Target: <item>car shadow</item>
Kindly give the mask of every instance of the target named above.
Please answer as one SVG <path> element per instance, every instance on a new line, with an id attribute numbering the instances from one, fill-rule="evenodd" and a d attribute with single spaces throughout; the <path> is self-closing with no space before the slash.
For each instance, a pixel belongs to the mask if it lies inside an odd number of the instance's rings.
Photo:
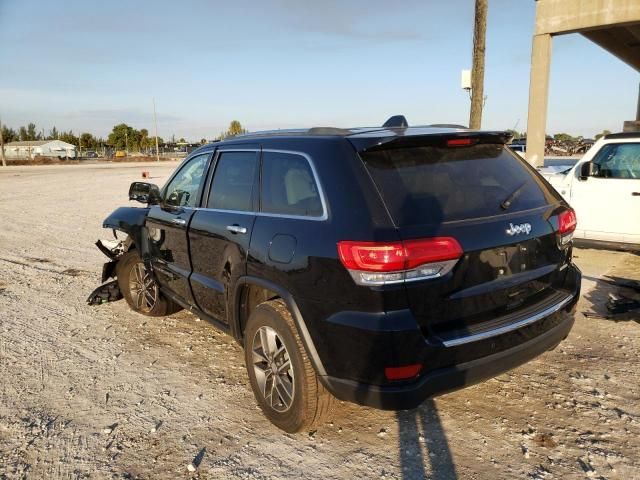
<path id="1" fill-rule="evenodd" d="M 395 412 L 398 424 L 399 440 L 399 454 L 402 479 L 408 480 L 428 478 L 434 480 L 443 480 L 458 479 L 451 451 L 442 425 L 437 407 L 431 398 L 415 409 Z M 431 468 L 425 468 L 428 464 Z"/>

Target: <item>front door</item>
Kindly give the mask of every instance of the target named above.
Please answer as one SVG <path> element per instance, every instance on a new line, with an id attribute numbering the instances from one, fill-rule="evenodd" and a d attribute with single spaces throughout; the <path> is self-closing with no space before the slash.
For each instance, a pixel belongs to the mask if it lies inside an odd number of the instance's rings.
<path id="1" fill-rule="evenodd" d="M 595 174 L 584 180 L 574 179 L 571 190 L 571 205 L 576 211 L 578 222 L 578 229 L 582 231 L 586 239 L 635 243 L 640 242 L 640 216 L 636 212 L 640 211 L 640 143 L 610 143 L 604 145 L 593 159 Z"/>
<path id="2" fill-rule="evenodd" d="M 209 159 L 211 153 L 205 153 L 193 157 L 185 162 L 175 175 L 171 179 L 163 190 L 163 200 L 161 204 L 152 206 L 147 216 L 146 225 L 148 234 L 147 251 L 155 276 L 162 289 L 177 296 L 187 303 L 193 303 L 193 298 L 188 281 L 191 270 L 188 248 L 187 229 L 199 200 Z"/>
<path id="3" fill-rule="evenodd" d="M 214 173 L 207 199 L 203 203 L 206 208 L 198 209 L 194 215 L 189 230 L 189 238 L 193 268 L 191 279 L 191 287 L 198 307 L 207 314 L 225 323 L 229 322 L 231 312 L 230 301 L 232 293 L 231 288 L 238 278 L 246 274 L 247 255 L 257 208 L 257 179 L 259 155 L 257 151 L 236 151 L 220 151 L 217 156 Z"/>

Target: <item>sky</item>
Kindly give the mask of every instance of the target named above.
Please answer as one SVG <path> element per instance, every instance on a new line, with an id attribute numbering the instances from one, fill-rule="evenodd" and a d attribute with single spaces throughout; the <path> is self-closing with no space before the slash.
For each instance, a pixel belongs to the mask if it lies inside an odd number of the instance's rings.
<path id="1" fill-rule="evenodd" d="M 250 130 L 321 126 L 379 126 L 391 115 L 404 113 L 410 124 L 449 123 L 468 124 L 470 100 L 460 85 L 461 70 L 471 68 L 474 0 L 406 0 L 399 2 L 372 0 L 279 0 L 191 1 L 0 0 L 0 119 L 13 128 L 33 122 L 47 133 L 52 127 L 107 136 L 114 124 L 124 123 L 153 132 L 153 98 L 156 104 L 159 136 L 169 138 L 174 135 L 192 140 L 215 138 L 235 118 Z M 620 131 L 624 120 L 635 119 L 640 77 L 636 71 L 578 34 L 554 38 L 547 131 L 591 137 L 604 129 Z M 531 47 L 536 7 L 534 0 L 489 0 L 483 128 L 526 130 Z"/>

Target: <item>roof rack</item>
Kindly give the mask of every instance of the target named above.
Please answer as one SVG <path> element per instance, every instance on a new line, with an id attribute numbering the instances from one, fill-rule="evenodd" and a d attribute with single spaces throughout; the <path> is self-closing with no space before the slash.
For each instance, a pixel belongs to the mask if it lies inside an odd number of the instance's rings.
<path id="1" fill-rule="evenodd" d="M 243 138 L 259 136 L 284 135 L 289 135 L 293 134 L 298 135 L 306 134 L 308 131 L 308 129 L 276 129 L 274 130 L 264 130 L 237 134 L 226 138 L 226 139 L 239 138 Z"/>
<path id="2" fill-rule="evenodd" d="M 467 130 L 470 129 L 466 126 L 457 124 L 428 124 L 430 125 L 426 125 L 426 127 L 439 128 L 448 128 L 463 129 Z"/>
<path id="3" fill-rule="evenodd" d="M 405 129 L 409 128 L 408 120 L 402 115 L 395 115 L 386 120 L 382 126 L 374 127 L 357 127 L 347 128 L 325 127 L 314 127 L 306 129 L 282 129 L 251 132 L 236 135 L 232 137 L 228 137 L 227 140 L 240 139 L 248 139 L 267 136 L 303 136 L 307 135 L 316 136 L 344 136 L 359 135 L 393 129 Z M 429 125 L 422 125 L 411 127 L 412 128 L 432 128 L 468 130 L 468 127 L 456 124 L 433 124 Z"/>
<path id="4" fill-rule="evenodd" d="M 309 129 L 308 128 L 307 133 L 311 135 L 340 135 L 344 136 L 353 133 L 351 130 L 333 127 L 313 127 Z"/>

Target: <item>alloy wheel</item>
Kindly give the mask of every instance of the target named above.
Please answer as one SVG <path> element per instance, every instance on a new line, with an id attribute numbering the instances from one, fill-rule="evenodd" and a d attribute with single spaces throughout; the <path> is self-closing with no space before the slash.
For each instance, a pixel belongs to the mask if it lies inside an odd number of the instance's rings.
<path id="1" fill-rule="evenodd" d="M 158 299 L 158 286 L 149 273 L 142 262 L 137 262 L 133 267 L 131 272 L 129 284 L 132 301 L 138 311 L 148 313 L 153 309 Z"/>
<path id="2" fill-rule="evenodd" d="M 278 334 L 272 327 L 262 326 L 256 332 L 253 339 L 252 350 L 253 365 L 258 387 L 267 405 L 281 413 L 287 411 L 293 403 L 295 392 L 294 373 L 289 354 L 284 343 Z"/>

